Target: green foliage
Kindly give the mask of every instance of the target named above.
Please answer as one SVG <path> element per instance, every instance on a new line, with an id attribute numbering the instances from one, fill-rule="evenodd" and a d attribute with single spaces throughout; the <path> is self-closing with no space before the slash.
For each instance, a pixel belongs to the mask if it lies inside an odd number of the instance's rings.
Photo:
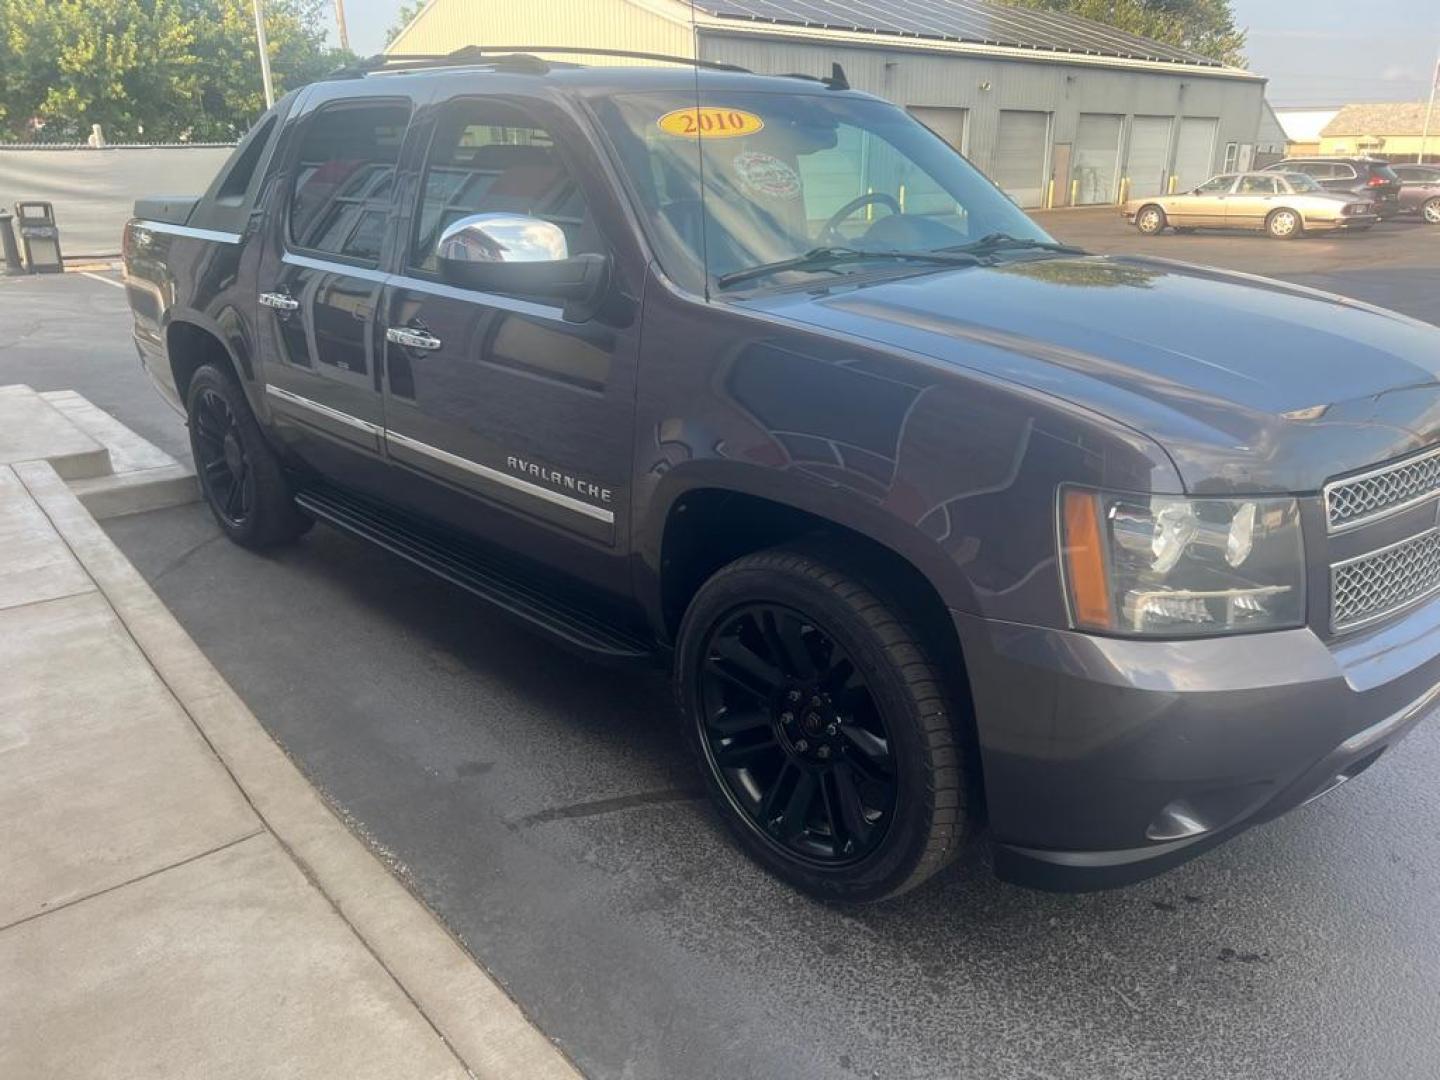
<path id="1" fill-rule="evenodd" d="M 397 12 L 395 21 L 386 32 L 386 47 L 390 45 L 427 4 L 427 0 L 409 0 L 409 2 L 403 3 Z"/>
<path id="2" fill-rule="evenodd" d="M 265 108 L 251 0 L 0 0 L 0 139 L 84 140 L 98 122 L 109 141 L 228 141 L 243 133 Z M 315 79 L 343 63 L 348 56 L 327 46 L 323 20 L 327 0 L 267 0 L 266 27 L 276 95 Z M 31 131 L 36 118 L 44 127 Z"/>
<path id="3" fill-rule="evenodd" d="M 1245 31 L 1236 27 L 1230 0 L 1009 0 L 1018 6 L 1074 14 L 1195 53 L 1234 66 L 1244 66 Z"/>

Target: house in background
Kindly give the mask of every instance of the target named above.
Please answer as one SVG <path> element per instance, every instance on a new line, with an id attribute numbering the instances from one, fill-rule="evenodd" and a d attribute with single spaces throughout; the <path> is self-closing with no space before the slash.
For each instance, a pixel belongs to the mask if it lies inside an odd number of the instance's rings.
<path id="1" fill-rule="evenodd" d="M 1275 116 L 1284 133 L 1286 144 L 1285 157 L 1298 157 L 1313 156 L 1320 153 L 1321 131 L 1341 112 L 1339 107 L 1284 107 L 1274 109 Z"/>
<path id="2" fill-rule="evenodd" d="M 1392 162 L 1415 162 L 1420 156 L 1427 106 L 1425 102 L 1357 104 L 1344 106 L 1322 129 L 1319 152 L 1328 155 L 1370 155 L 1384 158 Z M 1436 111 L 1424 150 L 1427 161 L 1440 160 L 1440 110 Z"/>
<path id="3" fill-rule="evenodd" d="M 641 51 L 736 64 L 756 72 L 828 75 L 839 61 L 853 86 L 901 105 L 977 164 L 1022 207 L 1098 204 L 1196 186 L 1225 166 L 1238 168 L 1253 161 L 1264 107 L 1264 78 L 1196 54 L 1067 14 L 972 0 L 956 4 L 921 0 L 764 0 L 552 0 L 528 4 L 505 0 L 431 0 L 387 48 L 392 53 L 446 53 L 467 45 L 483 46 L 522 41 Z"/>

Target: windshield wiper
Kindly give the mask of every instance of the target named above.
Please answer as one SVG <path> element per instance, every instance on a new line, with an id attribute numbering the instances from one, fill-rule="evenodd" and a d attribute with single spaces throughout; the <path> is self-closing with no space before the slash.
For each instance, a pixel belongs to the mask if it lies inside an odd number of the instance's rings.
<path id="1" fill-rule="evenodd" d="M 941 250 L 948 252 L 981 255 L 1003 250 L 1037 249 L 1063 254 L 1088 255 L 1088 252 L 1080 248 L 1051 241 L 1017 237 L 1001 232 L 993 232 L 973 242 L 947 247 Z"/>
<path id="2" fill-rule="evenodd" d="M 764 276 L 787 271 L 823 270 L 846 263 L 870 260 L 911 261 L 950 265 L 976 265 L 979 260 L 975 255 L 957 251 L 910 251 L 882 250 L 874 251 L 843 247 L 830 246 L 815 248 L 797 257 L 765 263 L 725 274 L 716 279 L 717 286 L 722 289 Z"/>

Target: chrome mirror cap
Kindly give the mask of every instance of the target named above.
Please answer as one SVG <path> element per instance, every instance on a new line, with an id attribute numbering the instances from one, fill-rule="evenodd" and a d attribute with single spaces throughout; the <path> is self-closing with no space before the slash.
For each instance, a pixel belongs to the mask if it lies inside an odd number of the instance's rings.
<path id="1" fill-rule="evenodd" d="M 568 248 L 564 232 L 556 224 L 521 214 L 497 212 L 469 215 L 458 219 L 443 230 L 437 246 L 437 257 L 443 262 L 476 263 L 530 263 L 562 261 L 568 259 Z"/>

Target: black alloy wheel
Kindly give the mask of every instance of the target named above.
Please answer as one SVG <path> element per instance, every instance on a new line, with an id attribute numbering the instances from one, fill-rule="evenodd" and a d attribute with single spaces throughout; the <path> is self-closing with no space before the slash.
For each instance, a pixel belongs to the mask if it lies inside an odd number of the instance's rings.
<path id="1" fill-rule="evenodd" d="M 794 858 L 831 867 L 861 860 L 876 849 L 889 829 L 897 799 L 897 776 L 891 734 L 867 684 L 849 655 L 821 627 L 798 611 L 778 604 L 754 603 L 736 609 L 714 628 L 705 646 L 700 688 L 705 750 L 733 803 L 759 834 Z"/>
<path id="2" fill-rule="evenodd" d="M 741 556 L 706 579 L 688 605 L 676 639 L 674 688 L 712 800 L 740 847 L 772 874 L 824 902 L 866 903 L 889 899 L 919 885 L 956 858 L 970 832 L 979 787 L 968 724 L 951 704 L 963 695 L 936 657 L 945 654 L 933 615 L 917 617 L 876 559 L 824 537 Z"/>
<path id="3" fill-rule="evenodd" d="M 193 444 L 197 469 L 208 500 L 217 514 L 233 527 L 242 529 L 255 504 L 255 477 L 243 444 L 239 422 L 229 402 L 216 390 L 206 387 L 197 393 L 193 406 L 192 420 Z"/>
<path id="4" fill-rule="evenodd" d="M 261 430 L 240 385 L 229 372 L 208 363 L 197 368 L 186 388 L 187 415 L 192 453 L 201 487 L 218 525 L 230 539 L 246 547 L 261 548 L 294 540 L 309 529 L 314 522 L 295 507 L 291 486 L 280 461 Z"/>

